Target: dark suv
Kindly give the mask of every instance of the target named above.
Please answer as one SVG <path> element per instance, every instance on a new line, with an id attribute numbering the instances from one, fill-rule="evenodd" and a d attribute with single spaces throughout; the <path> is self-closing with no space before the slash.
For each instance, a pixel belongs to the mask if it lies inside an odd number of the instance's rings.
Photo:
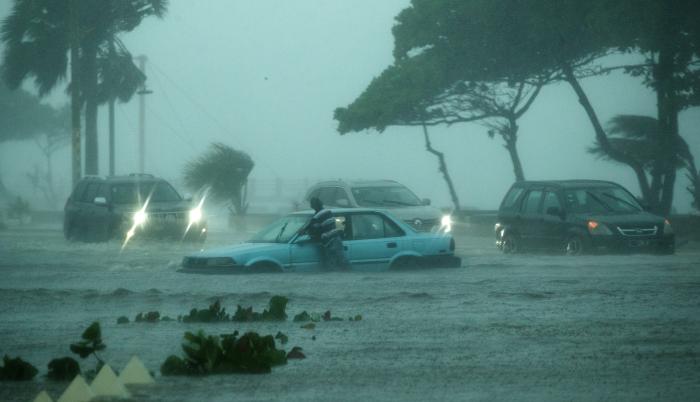
<path id="1" fill-rule="evenodd" d="M 106 241 L 112 238 L 129 238 L 136 236 L 169 237 L 194 241 L 204 241 L 207 234 L 207 225 L 200 205 L 193 204 L 191 199 L 183 199 L 167 181 L 147 174 L 132 174 L 127 176 L 103 177 L 85 177 L 79 182 L 66 202 L 64 218 L 64 234 L 67 239 L 94 242 Z"/>
<path id="2" fill-rule="evenodd" d="M 501 204 L 498 215 L 498 222 L 495 226 L 497 247 L 505 253 L 513 253 L 526 250 L 551 250 L 564 252 L 570 255 L 602 251 L 635 252 L 650 252 L 662 254 L 672 254 L 675 250 L 675 236 L 668 220 L 645 211 L 634 196 L 622 186 L 611 182 L 587 180 L 570 180 L 566 181 L 527 181 L 515 183 L 507 193 Z"/>

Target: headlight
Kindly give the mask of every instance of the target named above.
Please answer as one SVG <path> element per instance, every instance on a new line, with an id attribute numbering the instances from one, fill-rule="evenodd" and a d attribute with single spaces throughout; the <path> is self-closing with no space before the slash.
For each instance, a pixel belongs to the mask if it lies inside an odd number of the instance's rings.
<path id="1" fill-rule="evenodd" d="M 446 232 L 450 232 L 451 231 L 452 223 L 453 225 L 452 219 L 450 215 L 444 215 L 441 219 L 441 227 L 445 229 Z"/>
<path id="2" fill-rule="evenodd" d="M 673 229 L 668 219 L 665 219 L 664 222 L 663 234 L 665 235 L 669 235 L 674 233 Z"/>
<path id="3" fill-rule="evenodd" d="M 590 220 L 587 224 L 588 230 L 591 235 L 611 235 L 613 234 L 609 228 L 605 225 L 597 222 L 597 221 Z"/>
<path id="4" fill-rule="evenodd" d="M 202 218 L 202 210 L 199 208 L 195 208 L 189 211 L 189 219 L 190 223 L 195 223 L 199 222 Z"/>
<path id="5" fill-rule="evenodd" d="M 135 225 L 143 225 L 146 221 L 148 217 L 147 213 L 142 210 L 138 210 L 133 216 L 133 220 Z"/>

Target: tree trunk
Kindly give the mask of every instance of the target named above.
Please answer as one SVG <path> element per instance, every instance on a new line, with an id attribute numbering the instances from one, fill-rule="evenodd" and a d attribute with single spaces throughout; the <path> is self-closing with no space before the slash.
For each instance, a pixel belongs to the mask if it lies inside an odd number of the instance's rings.
<path id="1" fill-rule="evenodd" d="M 115 176 L 115 97 L 111 93 L 108 105 L 109 123 L 109 139 L 108 143 L 109 151 L 109 176 Z M 114 72 L 114 65 L 113 65 L 116 54 L 114 38 L 111 38 L 109 50 L 110 66 L 110 72 Z"/>
<path id="2" fill-rule="evenodd" d="M 566 79 L 577 95 L 579 101 L 593 126 L 597 141 L 603 151 L 613 160 L 626 164 L 632 168 L 637 176 L 643 199 L 653 207 L 655 201 L 646 176 L 644 172 L 643 165 L 632 157 L 625 153 L 625 151 L 616 149 L 611 145 L 596 113 L 586 94 L 574 74 L 570 65 L 564 65 L 562 68 Z"/>
<path id="3" fill-rule="evenodd" d="M 81 115 L 82 103 L 80 98 L 81 86 L 79 60 L 79 44 L 80 40 L 79 35 L 77 0 L 71 0 L 70 5 L 70 50 L 71 72 L 71 111 L 72 133 L 71 141 L 72 145 L 72 186 L 76 186 L 82 175 L 81 136 Z"/>
<path id="4" fill-rule="evenodd" d="M 666 216 L 670 215 L 673 199 L 677 166 L 677 153 L 678 119 L 678 106 L 675 98 L 674 83 L 674 63 L 672 53 L 663 48 L 659 55 L 659 63 L 655 66 L 654 77 L 656 82 L 658 119 L 660 132 L 658 148 L 658 156 L 656 166 L 663 178 L 657 212 Z"/>
<path id="5" fill-rule="evenodd" d="M 516 181 L 524 181 L 525 179 L 524 173 L 517 149 L 517 137 L 518 127 L 516 122 L 512 119 L 510 119 L 506 130 L 500 132 L 505 142 L 505 147 L 508 151 L 512 162 Z"/>
<path id="6" fill-rule="evenodd" d="M 459 216 L 461 212 L 460 203 L 451 178 L 449 174 L 443 153 L 434 149 L 431 144 L 427 127 L 425 124 L 422 124 L 425 141 L 426 150 L 432 154 L 437 156 L 439 164 L 439 170 L 442 174 L 447 185 L 454 207 L 454 214 Z"/>
<path id="7" fill-rule="evenodd" d="M 96 64 L 97 52 L 97 46 L 94 44 L 87 44 L 84 48 L 84 61 L 85 65 L 83 71 L 85 72 L 84 91 L 86 105 L 85 122 L 85 173 L 88 175 L 99 175 L 98 156 L 97 117 L 98 104 L 97 93 L 97 68 Z"/>

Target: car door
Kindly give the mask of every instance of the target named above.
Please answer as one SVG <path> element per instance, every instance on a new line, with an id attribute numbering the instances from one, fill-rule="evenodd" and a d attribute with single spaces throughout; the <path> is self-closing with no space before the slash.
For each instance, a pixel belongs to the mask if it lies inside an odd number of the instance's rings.
<path id="1" fill-rule="evenodd" d="M 320 269 L 320 263 L 321 257 L 319 244 L 312 241 L 307 234 L 303 234 L 295 239 L 290 245 L 290 263 L 293 271 L 302 272 L 312 271 Z M 346 257 L 349 253 L 349 246 L 347 242 L 349 235 L 349 228 L 346 224 L 347 220 L 347 216 L 342 214 L 334 215 L 337 227 L 343 230 L 342 237 Z"/>
<path id="2" fill-rule="evenodd" d="M 566 231 L 566 227 L 563 212 L 563 205 L 558 193 L 553 189 L 547 189 L 544 196 L 542 209 L 541 230 L 542 235 L 541 242 L 541 248 L 560 249 L 563 243 Z"/>
<path id="3" fill-rule="evenodd" d="M 351 235 L 350 240 L 344 242 L 348 249 L 349 260 L 354 269 L 363 270 L 378 270 L 385 269 L 393 257 L 400 252 L 403 246 L 403 231 L 382 214 L 370 212 L 349 214 Z"/>
<path id="4" fill-rule="evenodd" d="M 541 246 L 542 231 L 541 212 L 541 207 L 543 195 L 543 190 L 540 188 L 529 189 L 522 204 L 518 230 L 520 234 L 522 245 L 529 248 L 536 248 Z"/>

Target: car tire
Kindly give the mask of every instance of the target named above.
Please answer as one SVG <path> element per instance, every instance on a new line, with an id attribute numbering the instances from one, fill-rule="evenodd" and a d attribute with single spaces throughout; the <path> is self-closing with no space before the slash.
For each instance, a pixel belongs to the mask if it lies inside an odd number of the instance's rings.
<path id="1" fill-rule="evenodd" d="M 504 254 L 515 254 L 521 251 L 520 248 L 519 239 L 514 235 L 510 234 L 506 234 L 503 236 L 501 249 Z"/>
<path id="2" fill-rule="evenodd" d="M 80 240 L 78 235 L 78 231 L 75 226 L 75 225 L 70 222 L 66 222 L 65 224 L 64 222 L 64 235 L 65 239 L 72 242 Z"/>
<path id="3" fill-rule="evenodd" d="M 261 262 L 252 265 L 248 271 L 251 273 L 278 273 L 282 272 L 281 268 L 275 264 L 268 262 Z"/>
<path id="4" fill-rule="evenodd" d="M 393 262 L 390 268 L 392 270 L 409 270 L 422 268 L 423 266 L 421 259 L 418 257 L 411 256 L 409 257 L 401 257 Z"/>
<path id="5" fill-rule="evenodd" d="M 575 234 L 568 237 L 565 243 L 564 251 L 566 255 L 571 256 L 576 256 L 581 255 L 587 253 L 589 248 L 585 238 L 581 235 Z"/>

